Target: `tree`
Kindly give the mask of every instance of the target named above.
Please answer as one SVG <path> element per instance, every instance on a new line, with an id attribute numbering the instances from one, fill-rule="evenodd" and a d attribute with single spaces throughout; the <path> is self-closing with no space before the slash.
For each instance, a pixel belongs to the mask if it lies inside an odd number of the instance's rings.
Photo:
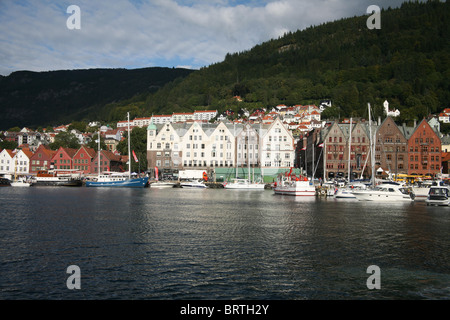
<path id="1" fill-rule="evenodd" d="M 78 149 L 80 146 L 79 142 L 76 136 L 73 134 L 69 132 L 59 132 L 55 137 L 55 141 L 48 146 L 53 150 L 56 150 L 60 148 L 60 147 Z"/>
<path id="2" fill-rule="evenodd" d="M 97 150 L 98 150 L 98 132 L 93 134 L 92 139 L 87 145 L 87 147 Z M 107 150 L 107 147 L 104 141 L 100 137 L 100 148 L 103 150 Z"/>
<path id="3" fill-rule="evenodd" d="M 143 128 L 136 127 L 132 129 L 130 134 L 131 142 L 131 152 L 135 152 L 138 162 L 135 161 L 133 155 L 130 156 L 131 166 L 131 170 L 134 172 L 143 171 L 147 169 L 147 131 L 145 127 Z M 128 155 L 128 134 L 126 131 L 124 134 L 125 139 L 122 140 L 117 146 L 117 150 L 123 155 Z"/>
<path id="4" fill-rule="evenodd" d="M 77 130 L 81 132 L 85 132 L 87 127 L 87 123 L 82 121 L 76 121 L 72 122 L 68 129 L 69 129 L 69 131 L 73 129 Z"/>

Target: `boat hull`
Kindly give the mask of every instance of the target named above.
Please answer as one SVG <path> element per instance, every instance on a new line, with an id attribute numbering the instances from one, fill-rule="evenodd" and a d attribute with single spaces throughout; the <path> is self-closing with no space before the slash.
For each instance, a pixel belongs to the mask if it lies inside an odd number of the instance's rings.
<path id="1" fill-rule="evenodd" d="M 145 178 L 140 178 L 124 180 L 120 181 L 87 181 L 86 183 L 86 187 L 116 187 L 137 188 L 142 188 L 147 186 L 148 182 L 148 177 L 143 177 Z"/>
<path id="2" fill-rule="evenodd" d="M 383 193 L 371 192 L 355 192 L 353 193 L 357 199 L 361 201 L 367 201 L 386 202 L 410 202 L 414 200 L 410 196 L 404 195 L 391 195 Z"/>
<path id="3" fill-rule="evenodd" d="M 31 185 L 31 183 L 23 182 L 11 182 L 11 186 L 14 187 L 30 187 Z"/>
<path id="4" fill-rule="evenodd" d="M 75 187 L 81 187 L 82 185 L 82 181 L 80 180 L 36 180 L 31 184 L 34 186 L 56 186 Z"/>
<path id="5" fill-rule="evenodd" d="M 11 181 L 8 179 L 4 178 L 0 178 L 0 187 L 5 186 L 9 186 L 11 185 Z"/>
<path id="6" fill-rule="evenodd" d="M 356 197 L 353 193 L 353 191 L 347 190 L 339 190 L 334 194 L 335 198 L 350 199 L 355 199 Z"/>
<path id="7" fill-rule="evenodd" d="M 205 185 L 199 185 L 185 184 L 181 184 L 179 185 L 183 188 L 187 188 L 202 189 L 207 188 L 207 186 Z"/>
<path id="8" fill-rule="evenodd" d="M 233 189 L 238 190 L 236 189 L 243 190 L 263 190 L 265 189 L 265 185 L 261 184 L 252 184 L 244 185 L 240 184 L 236 185 L 232 184 L 228 184 L 223 187 L 226 189 Z"/>
<path id="9" fill-rule="evenodd" d="M 274 191 L 275 194 L 281 195 L 300 196 L 315 196 L 315 190 L 304 190 L 285 188 L 275 188 Z"/>

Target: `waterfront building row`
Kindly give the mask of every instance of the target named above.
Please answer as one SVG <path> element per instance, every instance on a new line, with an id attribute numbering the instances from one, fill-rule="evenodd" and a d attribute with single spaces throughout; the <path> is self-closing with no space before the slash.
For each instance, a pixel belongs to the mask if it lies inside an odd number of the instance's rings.
<path id="1" fill-rule="evenodd" d="M 61 147 L 57 150 L 50 150 L 46 145 L 40 145 L 34 153 L 26 148 L 16 150 L 16 151 L 5 149 L 0 152 L 0 175 L 26 175 L 35 174 L 39 171 L 56 170 L 63 171 L 72 170 L 84 175 L 97 174 L 100 167 L 100 172 L 110 171 L 123 172 L 129 157 L 118 155 L 108 150 L 100 150 L 100 164 L 98 161 L 98 151 L 88 147 L 82 146 L 78 149 L 65 148 Z"/>
<path id="2" fill-rule="evenodd" d="M 175 172 L 188 169 L 213 170 L 219 168 L 269 168 L 274 169 L 289 168 L 294 165 L 295 147 L 294 136 L 278 117 L 271 124 L 229 123 L 222 122 L 218 123 L 203 123 L 199 122 L 187 123 L 150 124 L 147 129 L 147 153 L 148 167 L 150 171 L 155 167 L 164 172 Z"/>
<path id="3" fill-rule="evenodd" d="M 372 164 L 376 177 L 391 177 L 396 174 L 436 176 L 441 173 L 442 163 L 444 155 L 441 151 L 441 144 L 440 133 L 432 127 L 425 119 L 411 127 L 404 125 L 398 126 L 391 117 L 387 117 L 383 122 L 373 123 L 370 128 L 368 121 L 357 121 L 350 123 L 331 123 L 323 128 L 314 130 L 300 140 L 297 147 L 298 166 L 305 168 L 309 175 L 329 179 L 338 177 L 367 178 L 372 177 Z"/>

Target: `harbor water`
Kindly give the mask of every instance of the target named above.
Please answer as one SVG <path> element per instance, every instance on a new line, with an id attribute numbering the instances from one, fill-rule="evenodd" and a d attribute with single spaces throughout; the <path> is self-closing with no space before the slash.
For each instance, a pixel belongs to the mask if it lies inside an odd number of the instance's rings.
<path id="1" fill-rule="evenodd" d="M 429 207 L 422 202 L 384 204 L 331 198 L 276 196 L 271 190 L 253 191 L 214 189 L 154 188 L 136 189 L 45 187 L 17 188 L 5 187 L 0 189 L 0 300 L 32 299 L 209 300 L 235 300 L 244 299 L 272 300 L 423 299 L 450 299 L 450 207 Z M 69 266 L 78 266 L 80 289 L 68 289 Z M 377 266 L 379 288 L 369 289 L 370 266 Z"/>

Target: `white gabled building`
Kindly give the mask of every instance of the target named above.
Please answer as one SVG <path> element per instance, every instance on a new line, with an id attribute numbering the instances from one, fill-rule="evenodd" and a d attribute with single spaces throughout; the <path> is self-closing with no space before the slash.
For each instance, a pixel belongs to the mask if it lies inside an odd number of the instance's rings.
<path id="1" fill-rule="evenodd" d="M 147 128 L 147 149 L 148 169 L 152 172 L 157 167 L 159 173 L 163 172 L 175 175 L 178 170 L 203 170 L 209 172 L 220 169 L 224 172 L 231 171 L 238 167 L 247 168 L 249 164 L 252 168 L 270 168 L 274 170 L 293 167 L 295 151 L 294 139 L 290 130 L 277 117 L 271 124 L 214 123 L 190 122 L 158 124 L 151 123 Z"/>
<path id="2" fill-rule="evenodd" d="M 33 156 L 33 153 L 28 149 L 19 149 L 15 154 L 13 158 L 13 164 L 15 168 L 15 169 L 12 170 L 18 175 L 28 175 L 29 173 L 31 157 Z"/>
<path id="3" fill-rule="evenodd" d="M 0 153 L 0 175 L 13 175 L 14 173 L 14 160 L 13 160 L 15 155 L 13 151 L 8 149 L 3 149 Z"/>
<path id="4" fill-rule="evenodd" d="M 295 152 L 294 139 L 290 130 L 283 124 L 279 118 L 276 118 L 267 128 L 263 128 L 261 134 L 261 147 L 262 151 L 261 158 L 261 168 L 288 168 L 294 166 Z"/>

